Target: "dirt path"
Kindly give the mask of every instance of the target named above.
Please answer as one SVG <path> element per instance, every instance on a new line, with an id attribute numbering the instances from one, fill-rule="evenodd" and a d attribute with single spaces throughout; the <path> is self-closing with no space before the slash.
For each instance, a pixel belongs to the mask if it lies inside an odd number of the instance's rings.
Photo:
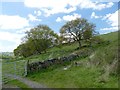
<path id="1" fill-rule="evenodd" d="M 38 83 L 34 81 L 32 81 L 28 79 L 18 76 L 15 76 L 11 74 L 5 74 L 6 77 L 7 75 L 7 77 L 16 79 L 27 85 L 28 87 L 33 88 L 48 88 L 46 87 L 45 86 Z"/>

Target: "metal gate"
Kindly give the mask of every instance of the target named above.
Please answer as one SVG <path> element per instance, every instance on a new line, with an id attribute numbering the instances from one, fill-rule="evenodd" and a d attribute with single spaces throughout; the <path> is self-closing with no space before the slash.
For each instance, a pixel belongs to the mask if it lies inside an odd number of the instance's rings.
<path id="1" fill-rule="evenodd" d="M 2 83 L 5 83 L 9 81 L 10 80 L 14 80 L 7 77 L 10 75 L 13 75 L 15 80 L 16 75 L 17 76 L 26 76 L 27 74 L 27 61 L 25 60 L 20 60 L 18 61 L 13 61 L 15 62 L 11 61 L 2 61 Z"/>

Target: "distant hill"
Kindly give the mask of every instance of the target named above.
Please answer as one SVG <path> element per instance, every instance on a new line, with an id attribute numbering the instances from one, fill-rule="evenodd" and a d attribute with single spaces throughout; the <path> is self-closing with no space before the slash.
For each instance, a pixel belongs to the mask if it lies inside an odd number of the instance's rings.
<path id="1" fill-rule="evenodd" d="M 14 53 L 12 52 L 0 52 L 0 58 L 5 59 L 9 59 L 14 57 Z"/>

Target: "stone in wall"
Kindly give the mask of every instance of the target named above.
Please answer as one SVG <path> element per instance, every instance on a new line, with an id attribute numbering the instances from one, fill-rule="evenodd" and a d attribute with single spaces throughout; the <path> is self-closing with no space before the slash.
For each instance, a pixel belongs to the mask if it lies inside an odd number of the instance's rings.
<path id="1" fill-rule="evenodd" d="M 45 69 L 53 65 L 59 64 L 63 64 L 65 62 L 69 62 L 75 59 L 76 58 L 80 57 L 79 56 L 79 55 L 74 53 L 72 54 L 71 54 L 67 56 L 60 57 L 47 60 L 43 61 L 44 62 L 38 61 L 40 62 L 34 62 L 27 65 L 28 67 L 28 72 L 33 72 L 38 71 L 42 69 Z"/>

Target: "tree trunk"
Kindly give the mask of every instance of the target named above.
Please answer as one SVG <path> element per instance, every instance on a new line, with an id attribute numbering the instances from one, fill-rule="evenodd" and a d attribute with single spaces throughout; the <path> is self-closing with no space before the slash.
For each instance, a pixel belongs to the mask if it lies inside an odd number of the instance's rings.
<path id="1" fill-rule="evenodd" d="M 81 41 L 79 39 L 78 44 L 79 42 L 79 48 L 81 48 Z"/>

